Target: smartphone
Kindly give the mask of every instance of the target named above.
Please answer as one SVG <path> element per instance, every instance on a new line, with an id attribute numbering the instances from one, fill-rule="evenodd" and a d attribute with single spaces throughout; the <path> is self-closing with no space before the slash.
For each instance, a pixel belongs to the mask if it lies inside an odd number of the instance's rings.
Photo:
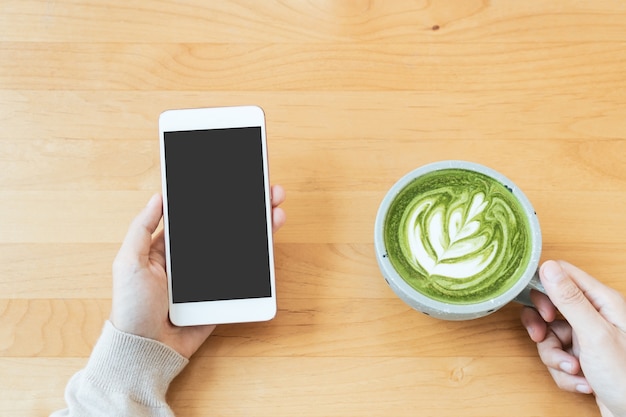
<path id="1" fill-rule="evenodd" d="M 166 110 L 159 115 L 159 124 L 166 265 L 169 293 L 169 315 L 172 323 L 179 326 L 264 321 L 272 319 L 277 314 L 270 197 L 265 118 L 263 110 L 257 106 L 223 107 Z"/>

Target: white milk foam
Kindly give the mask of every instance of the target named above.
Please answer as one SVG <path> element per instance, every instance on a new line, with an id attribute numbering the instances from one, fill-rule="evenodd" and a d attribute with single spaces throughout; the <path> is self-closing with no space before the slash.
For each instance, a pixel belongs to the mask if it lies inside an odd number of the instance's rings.
<path id="1" fill-rule="evenodd" d="M 406 224 L 406 234 L 411 252 L 414 257 L 410 261 L 431 275 L 435 275 L 458 279 L 465 279 L 479 274 L 485 270 L 494 259 L 498 251 L 498 241 L 493 241 L 488 244 L 488 236 L 476 232 L 480 230 L 481 223 L 476 218 L 484 212 L 488 205 L 483 193 L 477 193 L 472 198 L 471 204 L 465 216 L 461 207 L 450 213 L 446 221 L 445 208 L 441 207 L 432 209 L 435 201 L 426 200 L 415 206 Z M 422 225 L 419 219 L 421 214 L 431 209 L 428 219 L 428 224 L 424 225 L 427 230 L 422 230 Z"/>

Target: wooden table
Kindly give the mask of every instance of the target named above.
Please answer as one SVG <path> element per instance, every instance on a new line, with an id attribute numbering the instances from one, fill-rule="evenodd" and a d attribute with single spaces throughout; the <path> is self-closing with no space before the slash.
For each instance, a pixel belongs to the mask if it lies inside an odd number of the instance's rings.
<path id="1" fill-rule="evenodd" d="M 3 0 L 0 8 L 0 415 L 41 416 L 64 406 L 63 391 L 70 376 L 84 366 L 110 309 L 112 261 L 131 219 L 160 187 L 157 123 L 159 113 L 168 108 L 258 104 L 265 109 L 268 128 L 271 180 L 286 187 L 288 223 L 275 237 L 279 315 L 269 323 L 221 325 L 170 388 L 169 399 L 178 416 L 598 416 L 593 397 L 561 392 L 550 378 L 519 320 L 520 305 L 510 305 L 485 318 L 466 322 L 444 322 L 422 315 L 401 302 L 384 282 L 373 253 L 373 224 L 378 205 L 389 187 L 401 176 L 420 165 L 443 159 L 464 159 L 489 165 L 515 181 L 535 205 L 543 230 L 543 259 L 566 258 L 626 294 L 626 60 L 626 4 L 622 0 L 410 1 L 357 0 L 263 1 Z"/>

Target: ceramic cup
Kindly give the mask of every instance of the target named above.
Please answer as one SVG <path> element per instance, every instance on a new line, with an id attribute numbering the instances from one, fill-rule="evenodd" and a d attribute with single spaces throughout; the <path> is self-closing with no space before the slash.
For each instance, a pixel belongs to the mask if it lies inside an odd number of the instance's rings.
<path id="1" fill-rule="evenodd" d="M 383 276 L 397 296 L 414 309 L 432 317 L 447 320 L 465 320 L 479 318 L 492 313 L 512 301 L 532 306 L 529 293 L 532 289 L 545 292 L 538 278 L 538 267 L 542 246 L 541 230 L 535 210 L 526 196 L 512 181 L 489 167 L 468 161 L 449 160 L 432 163 L 415 169 L 398 180 L 389 190 L 381 202 L 376 216 L 374 233 L 376 257 Z"/>

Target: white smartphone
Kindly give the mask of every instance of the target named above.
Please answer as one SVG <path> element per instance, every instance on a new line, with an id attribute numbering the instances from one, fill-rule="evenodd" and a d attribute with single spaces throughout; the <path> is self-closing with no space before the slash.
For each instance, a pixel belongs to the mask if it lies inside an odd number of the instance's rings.
<path id="1" fill-rule="evenodd" d="M 159 118 L 160 148 L 163 195 L 166 266 L 169 290 L 169 313 L 172 323 L 179 326 L 264 321 L 272 319 L 276 313 L 276 300 L 269 176 L 268 169 L 265 118 L 263 110 L 256 105 L 211 108 L 177 109 L 164 111 Z"/>

